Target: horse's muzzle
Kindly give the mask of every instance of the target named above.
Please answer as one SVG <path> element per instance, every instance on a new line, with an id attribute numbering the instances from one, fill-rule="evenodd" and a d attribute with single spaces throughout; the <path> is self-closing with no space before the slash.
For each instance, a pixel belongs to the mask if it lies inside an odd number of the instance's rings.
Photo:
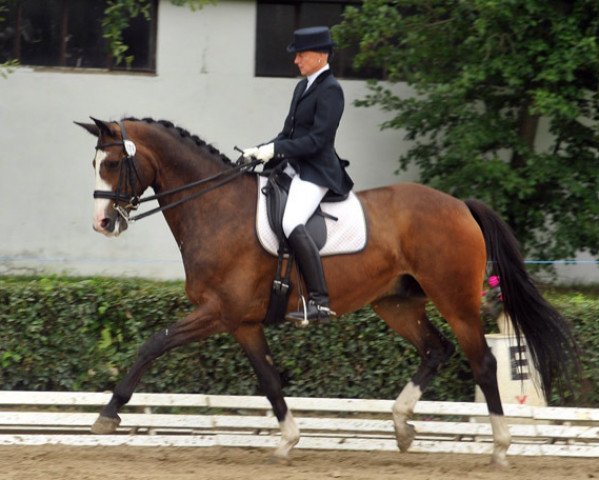
<path id="1" fill-rule="evenodd" d="M 119 235 L 127 229 L 128 225 L 116 212 L 112 215 L 107 215 L 100 218 L 95 218 L 93 224 L 93 229 L 97 232 L 109 237 L 115 237 Z"/>

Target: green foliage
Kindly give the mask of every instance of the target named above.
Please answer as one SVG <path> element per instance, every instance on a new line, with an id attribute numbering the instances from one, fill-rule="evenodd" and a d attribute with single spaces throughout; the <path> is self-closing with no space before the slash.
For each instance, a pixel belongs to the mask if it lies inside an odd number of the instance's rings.
<path id="1" fill-rule="evenodd" d="M 204 6 L 208 4 L 213 4 L 217 3 L 217 0 L 170 0 L 172 4 L 179 6 L 186 6 L 190 7 L 193 11 L 201 9 Z"/>
<path id="2" fill-rule="evenodd" d="M 110 391 L 134 360 L 137 348 L 156 331 L 169 325 L 192 308 L 186 299 L 180 282 L 155 282 L 144 280 L 122 280 L 103 278 L 5 278 L 0 279 L 0 389 Z M 278 368 L 284 381 L 286 395 L 296 396 L 394 399 L 416 370 L 419 360 L 413 347 L 393 332 L 367 308 L 337 322 L 304 330 L 287 324 L 267 330 L 267 336 Z M 254 374 L 241 349 L 229 335 L 217 335 L 195 344 L 171 351 L 156 361 L 143 378 L 137 391 L 251 395 L 260 394 Z M 595 321 L 599 314 L 599 294 L 595 292 L 580 293 L 552 292 L 549 297 L 572 322 L 581 345 L 583 364 L 582 397 L 575 402 L 599 407 L 599 391 L 592 385 L 599 374 L 599 335 Z M 469 367 L 461 354 L 457 352 L 424 394 L 426 400 L 473 401 L 474 385 Z M 449 339 L 456 341 L 446 324 L 432 308 L 429 313 L 432 320 Z"/>
<path id="3" fill-rule="evenodd" d="M 108 41 L 109 49 L 117 65 L 124 61 L 127 65 L 131 64 L 134 57 L 125 55 L 129 47 L 124 42 L 122 34 L 125 29 L 129 26 L 130 20 L 142 15 L 149 21 L 151 17 L 151 4 L 150 0 L 108 0 L 104 16 L 102 20 L 103 36 Z M 180 6 L 188 6 L 193 10 L 197 10 L 210 3 L 216 3 L 216 0 L 171 0 L 171 3 Z"/>
<path id="4" fill-rule="evenodd" d="M 0 77 L 5 78 L 7 78 L 8 75 L 13 72 L 15 67 L 19 66 L 19 62 L 16 60 L 12 59 L 0 64 Z"/>
<path id="5" fill-rule="evenodd" d="M 547 297 L 554 305 L 559 306 L 559 310 L 570 320 L 574 330 L 574 335 L 579 343 L 581 362 L 581 382 L 578 390 L 579 396 L 577 404 L 584 404 L 594 407 L 599 407 L 599 393 L 597 380 L 599 372 L 599 330 L 597 326 L 597 318 L 599 318 L 599 291 L 579 289 L 576 291 L 556 291 L 548 292 Z M 553 403 L 558 403 L 558 399 L 552 398 Z M 576 400 L 570 399 L 571 403 Z"/>
<path id="6" fill-rule="evenodd" d="M 15 67 L 19 65 L 17 60 L 9 60 L 3 63 L 0 63 L 0 77 L 7 78 L 8 74 L 12 73 Z M 4 15 L 7 11 L 6 5 L 9 0 L 0 0 L 0 26 L 5 19 Z"/>
<path id="7" fill-rule="evenodd" d="M 129 66 L 133 59 L 131 56 L 125 56 L 128 46 L 124 43 L 122 35 L 123 31 L 128 27 L 131 19 L 143 14 L 146 20 L 150 20 L 150 0 L 109 0 L 106 7 L 102 21 L 103 36 L 108 42 L 110 51 L 115 60 L 115 64 L 119 64 L 124 60 Z"/>
<path id="8" fill-rule="evenodd" d="M 400 170 L 412 165 L 419 167 L 422 181 L 462 198 L 473 196 L 489 203 L 507 219 L 530 255 L 540 259 L 573 257 L 582 248 L 599 255 L 599 203 L 596 195 L 599 185 L 599 6 L 596 0 L 556 1 L 535 0 L 517 1 L 476 0 L 467 2 L 455 0 L 365 0 L 361 9 L 347 8 L 343 23 L 333 31 L 341 45 L 358 43 L 360 53 L 356 58 L 356 67 L 375 66 L 384 67 L 389 83 L 407 82 L 413 93 L 402 96 L 388 83 L 371 82 L 369 95 L 357 104 L 365 106 L 378 106 L 392 115 L 383 127 L 403 130 L 412 147 L 400 158 Z M 539 125 L 546 123 L 551 135 L 550 144 L 541 145 L 537 136 Z"/>

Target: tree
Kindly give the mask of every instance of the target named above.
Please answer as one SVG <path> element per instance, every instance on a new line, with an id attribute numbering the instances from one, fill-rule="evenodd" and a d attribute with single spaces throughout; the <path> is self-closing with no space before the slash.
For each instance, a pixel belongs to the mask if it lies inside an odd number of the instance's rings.
<path id="1" fill-rule="evenodd" d="M 539 259 L 570 258 L 582 249 L 599 254 L 599 2 L 592 0 L 365 0 L 361 8 L 348 8 L 340 25 L 333 30 L 341 45 L 358 42 L 359 52 L 355 59 L 355 67 L 374 66 L 383 68 L 389 84 L 371 81 L 369 94 L 357 104 L 365 106 L 378 106 L 393 115 L 382 128 L 403 129 L 411 143 L 409 151 L 400 157 L 400 170 L 412 165 L 419 166 L 422 182 L 460 197 L 475 196 L 492 205 L 508 221 L 525 248 L 526 253 Z M 402 98 L 394 92 L 393 83 L 406 82 L 415 94 Z M 550 132 L 550 144 L 541 145 L 538 133 L 541 126 Z"/>
<path id="2" fill-rule="evenodd" d="M 5 78 L 8 74 L 12 72 L 12 69 L 19 63 L 14 60 L 9 60 L 0 64 L 0 77 Z M 6 4 L 8 0 L 0 0 L 0 26 L 4 20 L 4 16 L 7 10 Z"/>

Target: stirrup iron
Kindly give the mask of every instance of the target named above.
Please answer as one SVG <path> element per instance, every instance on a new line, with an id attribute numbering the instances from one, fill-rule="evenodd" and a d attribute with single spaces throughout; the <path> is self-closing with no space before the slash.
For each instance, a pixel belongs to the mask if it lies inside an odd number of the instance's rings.
<path id="1" fill-rule="evenodd" d="M 301 295 L 300 296 L 302 303 L 302 309 L 294 312 L 291 312 L 285 317 L 289 320 L 293 322 L 295 326 L 305 328 L 311 323 L 329 323 L 332 316 L 336 316 L 335 312 L 331 310 L 328 306 L 319 304 L 316 300 L 311 298 L 306 302 L 305 296 Z M 313 310 L 309 313 L 313 316 L 310 320 L 308 317 L 308 313 L 311 308 Z M 314 310 L 316 310 L 316 316 L 314 316 Z M 303 318 L 299 316 L 303 314 Z"/>
<path id="2" fill-rule="evenodd" d="M 309 326 L 310 322 L 307 318 L 307 303 L 304 295 L 300 295 L 300 298 L 302 302 L 302 308 L 304 315 L 304 316 L 303 320 L 299 320 L 293 319 L 294 323 L 294 325 L 300 328 L 305 328 Z"/>

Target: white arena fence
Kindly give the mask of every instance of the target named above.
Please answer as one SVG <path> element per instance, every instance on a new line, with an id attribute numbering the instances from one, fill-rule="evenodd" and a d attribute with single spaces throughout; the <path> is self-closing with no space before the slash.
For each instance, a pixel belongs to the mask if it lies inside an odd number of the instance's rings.
<path id="1" fill-rule="evenodd" d="M 110 400 L 110 393 L 0 391 L 0 445 L 40 445 L 51 444 L 81 446 L 146 446 L 201 447 L 275 447 L 279 441 L 279 426 L 267 400 L 263 397 L 190 394 L 157 394 L 137 393 L 123 410 L 121 425 L 115 434 L 100 436 L 90 434 L 89 429 L 95 420 L 100 407 Z M 299 425 L 302 437 L 297 448 L 331 450 L 397 451 L 391 414 L 392 400 L 377 400 L 288 397 L 287 401 Z M 508 455 L 599 457 L 599 409 L 581 408 L 536 407 L 508 404 L 505 409 L 513 439 Z M 418 433 L 410 451 L 419 452 L 491 454 L 493 446 L 486 405 L 481 403 L 435 402 L 419 401 L 416 407 L 413 423 Z"/>

